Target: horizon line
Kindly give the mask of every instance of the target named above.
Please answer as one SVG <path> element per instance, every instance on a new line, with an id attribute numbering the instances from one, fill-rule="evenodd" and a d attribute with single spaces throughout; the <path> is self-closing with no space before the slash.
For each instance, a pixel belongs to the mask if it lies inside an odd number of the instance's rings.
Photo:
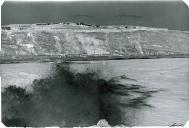
<path id="1" fill-rule="evenodd" d="M 182 0 L 6 0 L 3 2 L 185 2 Z"/>

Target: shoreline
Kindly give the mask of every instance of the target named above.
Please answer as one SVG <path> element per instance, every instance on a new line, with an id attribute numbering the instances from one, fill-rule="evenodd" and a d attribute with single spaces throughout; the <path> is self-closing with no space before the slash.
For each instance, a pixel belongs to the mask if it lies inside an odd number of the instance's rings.
<path id="1" fill-rule="evenodd" d="M 189 54 L 182 54 L 180 55 L 159 55 L 153 56 L 155 55 L 147 56 L 94 56 L 80 57 L 76 56 L 70 57 L 65 57 L 49 56 L 39 56 L 31 57 L 25 56 L 19 57 L 14 59 L 10 57 L 11 58 L 1 58 L 0 56 L 0 64 L 6 64 L 23 63 L 29 63 L 33 62 L 40 63 L 53 62 L 62 61 L 69 62 L 69 63 L 73 61 L 94 61 L 111 60 L 122 60 L 139 59 L 153 59 L 170 58 L 189 58 Z"/>

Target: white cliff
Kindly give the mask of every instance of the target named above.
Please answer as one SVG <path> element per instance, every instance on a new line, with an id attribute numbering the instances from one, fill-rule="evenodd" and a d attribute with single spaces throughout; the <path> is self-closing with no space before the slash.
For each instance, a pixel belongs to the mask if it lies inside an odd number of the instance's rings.
<path id="1" fill-rule="evenodd" d="M 12 25 L 10 30 L 2 30 L 1 38 L 1 50 L 0 54 L 1 58 L 17 58 L 21 56 L 24 57 L 49 56 L 56 56 L 65 58 L 68 57 L 73 57 L 77 56 L 81 57 L 96 56 L 105 56 L 110 57 L 119 56 L 125 58 L 151 57 L 162 56 L 176 56 L 181 55 L 188 56 L 189 52 L 189 33 L 184 31 L 178 31 L 163 29 L 152 28 L 142 27 L 135 27 L 125 28 L 122 26 L 109 26 L 103 27 L 86 26 L 84 27 L 80 25 L 65 25 L 60 24 L 56 25 L 39 25 L 41 26 L 31 25 L 23 29 L 20 29 L 19 25 Z"/>

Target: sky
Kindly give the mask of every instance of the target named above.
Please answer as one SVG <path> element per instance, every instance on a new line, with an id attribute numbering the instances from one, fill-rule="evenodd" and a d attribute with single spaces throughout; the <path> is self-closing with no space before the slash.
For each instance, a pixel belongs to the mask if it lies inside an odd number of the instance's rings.
<path id="1" fill-rule="evenodd" d="M 171 1 L 169 2 L 176 1 L 183 1 L 181 0 L 5 0 L 8 1 L 17 1 L 17 2 L 22 1 L 26 2 L 29 1 L 38 1 L 36 2 L 41 1 Z"/>
<path id="2" fill-rule="evenodd" d="M 189 30 L 189 11 L 188 7 L 185 3 L 180 0 L 170 1 L 164 2 L 166 1 L 142 1 L 131 0 L 127 1 L 110 1 L 105 1 L 101 2 L 97 1 L 86 2 L 82 1 L 52 2 L 54 1 L 48 2 L 22 2 L 8 1 L 3 4 L 1 8 L 2 13 L 1 17 L 2 21 L 1 20 L 2 25 L 15 24 L 27 24 L 43 22 L 83 22 L 91 24 L 100 25 L 128 25 L 154 27 L 167 28 L 173 30 Z"/>

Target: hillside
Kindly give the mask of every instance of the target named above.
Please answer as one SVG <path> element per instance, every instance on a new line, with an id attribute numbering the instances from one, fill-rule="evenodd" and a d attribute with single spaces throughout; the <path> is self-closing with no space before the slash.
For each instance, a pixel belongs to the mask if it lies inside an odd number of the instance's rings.
<path id="1" fill-rule="evenodd" d="M 0 58 L 2 63 L 8 60 L 50 60 L 60 58 L 68 59 L 72 60 L 95 59 L 128 58 L 145 58 L 168 57 L 189 57 L 189 32 L 183 31 L 176 31 L 164 29 L 150 28 L 145 27 L 123 26 L 102 26 L 100 27 L 73 24 L 62 24 L 46 25 L 42 24 L 40 25 L 12 25 L 8 26 L 10 30 L 3 29 L 1 36 L 1 47 Z"/>

